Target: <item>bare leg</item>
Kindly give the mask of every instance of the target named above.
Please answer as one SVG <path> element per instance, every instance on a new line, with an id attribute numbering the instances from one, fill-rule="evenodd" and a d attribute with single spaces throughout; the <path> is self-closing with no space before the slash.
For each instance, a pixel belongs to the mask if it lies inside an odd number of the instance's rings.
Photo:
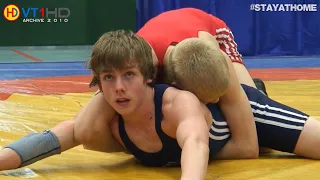
<path id="1" fill-rule="evenodd" d="M 320 121 L 312 117 L 309 117 L 301 133 L 296 146 L 294 150 L 294 153 L 299 156 L 302 156 L 307 158 L 316 159 L 320 159 L 320 149 L 319 151 L 320 145 Z"/>

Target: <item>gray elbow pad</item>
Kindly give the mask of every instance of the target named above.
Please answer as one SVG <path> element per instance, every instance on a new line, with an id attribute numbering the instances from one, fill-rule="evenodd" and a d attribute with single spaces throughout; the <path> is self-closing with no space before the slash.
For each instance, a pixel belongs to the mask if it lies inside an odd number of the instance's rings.
<path id="1" fill-rule="evenodd" d="M 60 154 L 61 152 L 61 148 L 57 136 L 49 130 L 47 130 L 42 133 L 33 133 L 26 136 L 5 147 L 5 148 L 9 148 L 16 152 L 20 157 L 21 161 L 21 163 L 20 167 L 22 167 L 31 164 L 40 160 L 56 154 Z"/>

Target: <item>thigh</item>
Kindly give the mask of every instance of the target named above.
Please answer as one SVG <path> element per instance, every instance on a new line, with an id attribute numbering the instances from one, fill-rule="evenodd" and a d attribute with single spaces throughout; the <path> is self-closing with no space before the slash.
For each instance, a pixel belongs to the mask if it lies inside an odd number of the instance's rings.
<path id="1" fill-rule="evenodd" d="M 312 117 L 310 117 L 306 122 L 306 123 L 303 130 L 302 131 L 295 148 L 294 151 L 295 154 L 301 156 L 314 159 L 320 159 L 320 153 L 319 149 L 320 145 L 320 121 Z"/>
<path id="2" fill-rule="evenodd" d="M 310 116 L 300 111 L 275 101 L 264 95 L 257 90 L 251 87 L 243 85 L 243 87 L 248 96 L 249 101 L 251 106 L 255 121 L 258 135 L 259 144 L 260 146 L 269 148 L 285 152 L 293 153 L 298 140 L 301 133 L 304 128 L 308 118 Z"/>

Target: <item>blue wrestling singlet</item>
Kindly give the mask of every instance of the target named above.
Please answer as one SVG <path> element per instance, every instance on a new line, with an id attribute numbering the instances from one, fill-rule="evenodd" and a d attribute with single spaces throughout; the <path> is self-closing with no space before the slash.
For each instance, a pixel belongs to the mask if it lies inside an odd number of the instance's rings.
<path id="1" fill-rule="evenodd" d="M 256 89 L 246 85 L 242 85 L 243 88 L 249 100 L 254 117 L 255 123 L 256 125 L 259 144 L 260 147 L 265 147 L 276 150 L 284 152 L 292 153 L 296 145 L 300 135 L 309 116 L 306 114 L 300 111 L 277 102 L 264 95 Z"/>
<path id="2" fill-rule="evenodd" d="M 279 103 L 269 98 L 256 89 L 242 84 L 242 86 L 249 100 L 255 120 L 259 142 L 259 146 L 291 153 L 294 149 L 305 123 L 309 116 L 304 113 Z M 129 151 L 143 164 L 151 166 L 175 166 L 180 165 L 181 149 L 176 139 L 170 137 L 163 132 L 161 128 L 162 114 L 162 96 L 166 89 L 171 86 L 160 84 L 155 85 L 155 95 L 154 99 L 155 103 L 155 127 L 158 135 L 162 141 L 163 147 L 159 152 L 153 153 L 146 153 L 137 148 L 129 138 L 126 132 L 125 132 L 123 119 L 119 116 L 119 130 L 120 136 L 124 144 Z M 218 105 L 219 104 L 207 104 L 208 109 L 210 110 L 213 116 L 212 125 L 209 133 L 209 137 L 210 159 L 227 143 L 231 136 L 228 126 Z"/>
<path id="3" fill-rule="evenodd" d="M 169 86 L 165 85 L 159 85 L 154 86 L 155 93 L 154 97 L 155 111 L 155 128 L 158 135 L 162 143 L 162 149 L 158 152 L 152 153 L 148 153 L 141 150 L 137 147 L 133 143 L 129 138 L 125 130 L 124 126 L 124 122 L 121 116 L 119 116 L 119 133 L 122 140 L 125 146 L 129 151 L 132 154 L 143 164 L 149 166 L 180 166 L 181 149 L 176 139 L 169 136 L 164 133 L 161 127 L 162 115 L 162 97 L 165 91 Z"/>
<path id="4" fill-rule="evenodd" d="M 264 95 L 258 90 L 249 86 L 243 84 L 241 85 L 245 92 L 247 96 L 253 113 L 256 126 L 259 145 L 260 147 L 264 147 L 284 152 L 292 153 L 296 145 L 302 130 L 303 130 L 305 123 L 309 116 L 309 115 L 275 101 Z M 225 141 L 232 137 L 227 126 L 223 126 L 225 122 L 222 114 L 218 106 L 210 104 L 212 105 L 207 105 L 210 110 L 213 114 L 214 119 L 212 125 L 210 132 L 210 148 L 213 149 L 209 152 L 213 155 L 222 148 L 219 146 L 226 143 Z"/>
<path id="5" fill-rule="evenodd" d="M 150 166 L 180 166 L 181 149 L 176 139 L 172 138 L 165 134 L 161 128 L 162 114 L 162 97 L 166 89 L 171 86 L 159 84 L 154 87 L 155 91 L 155 95 L 154 99 L 155 105 L 155 127 L 156 131 L 162 142 L 163 146 L 162 150 L 158 152 L 154 153 L 147 153 L 139 149 L 133 143 L 129 138 L 125 130 L 124 126 L 124 122 L 121 116 L 119 116 L 119 130 L 120 136 L 125 146 L 142 164 Z M 215 119 L 213 123 L 212 127 L 210 131 L 210 154 L 213 154 L 219 151 L 223 147 L 230 137 L 229 130 L 227 124 L 224 119 L 217 105 L 213 104 L 208 106 L 210 110 L 211 108 Z"/>

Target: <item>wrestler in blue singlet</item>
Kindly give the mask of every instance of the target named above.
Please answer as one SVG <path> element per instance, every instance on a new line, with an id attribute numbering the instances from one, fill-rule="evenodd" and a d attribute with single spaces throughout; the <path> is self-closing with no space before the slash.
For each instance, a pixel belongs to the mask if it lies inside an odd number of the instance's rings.
<path id="1" fill-rule="evenodd" d="M 272 100 L 263 94 L 258 90 L 248 86 L 242 85 L 243 88 L 248 97 L 254 116 L 258 134 L 259 146 L 265 147 L 277 150 L 292 153 L 305 123 L 305 122 L 309 116 L 301 112 Z M 181 150 L 177 140 L 165 134 L 161 128 L 162 114 L 162 97 L 166 89 L 171 86 L 162 84 L 158 84 L 154 86 L 155 92 L 154 103 L 155 101 L 155 129 L 162 142 L 163 146 L 161 151 L 154 153 L 147 153 L 137 148 L 129 138 L 124 128 L 124 123 L 122 117 L 119 115 L 119 130 L 120 136 L 126 148 L 143 164 L 150 166 L 176 166 L 180 164 Z M 207 104 L 208 109 L 210 110 L 213 116 L 212 126 L 209 132 L 209 138 L 210 157 L 212 158 L 227 142 L 231 137 L 231 135 L 227 123 L 224 118 L 218 104 Z"/>

